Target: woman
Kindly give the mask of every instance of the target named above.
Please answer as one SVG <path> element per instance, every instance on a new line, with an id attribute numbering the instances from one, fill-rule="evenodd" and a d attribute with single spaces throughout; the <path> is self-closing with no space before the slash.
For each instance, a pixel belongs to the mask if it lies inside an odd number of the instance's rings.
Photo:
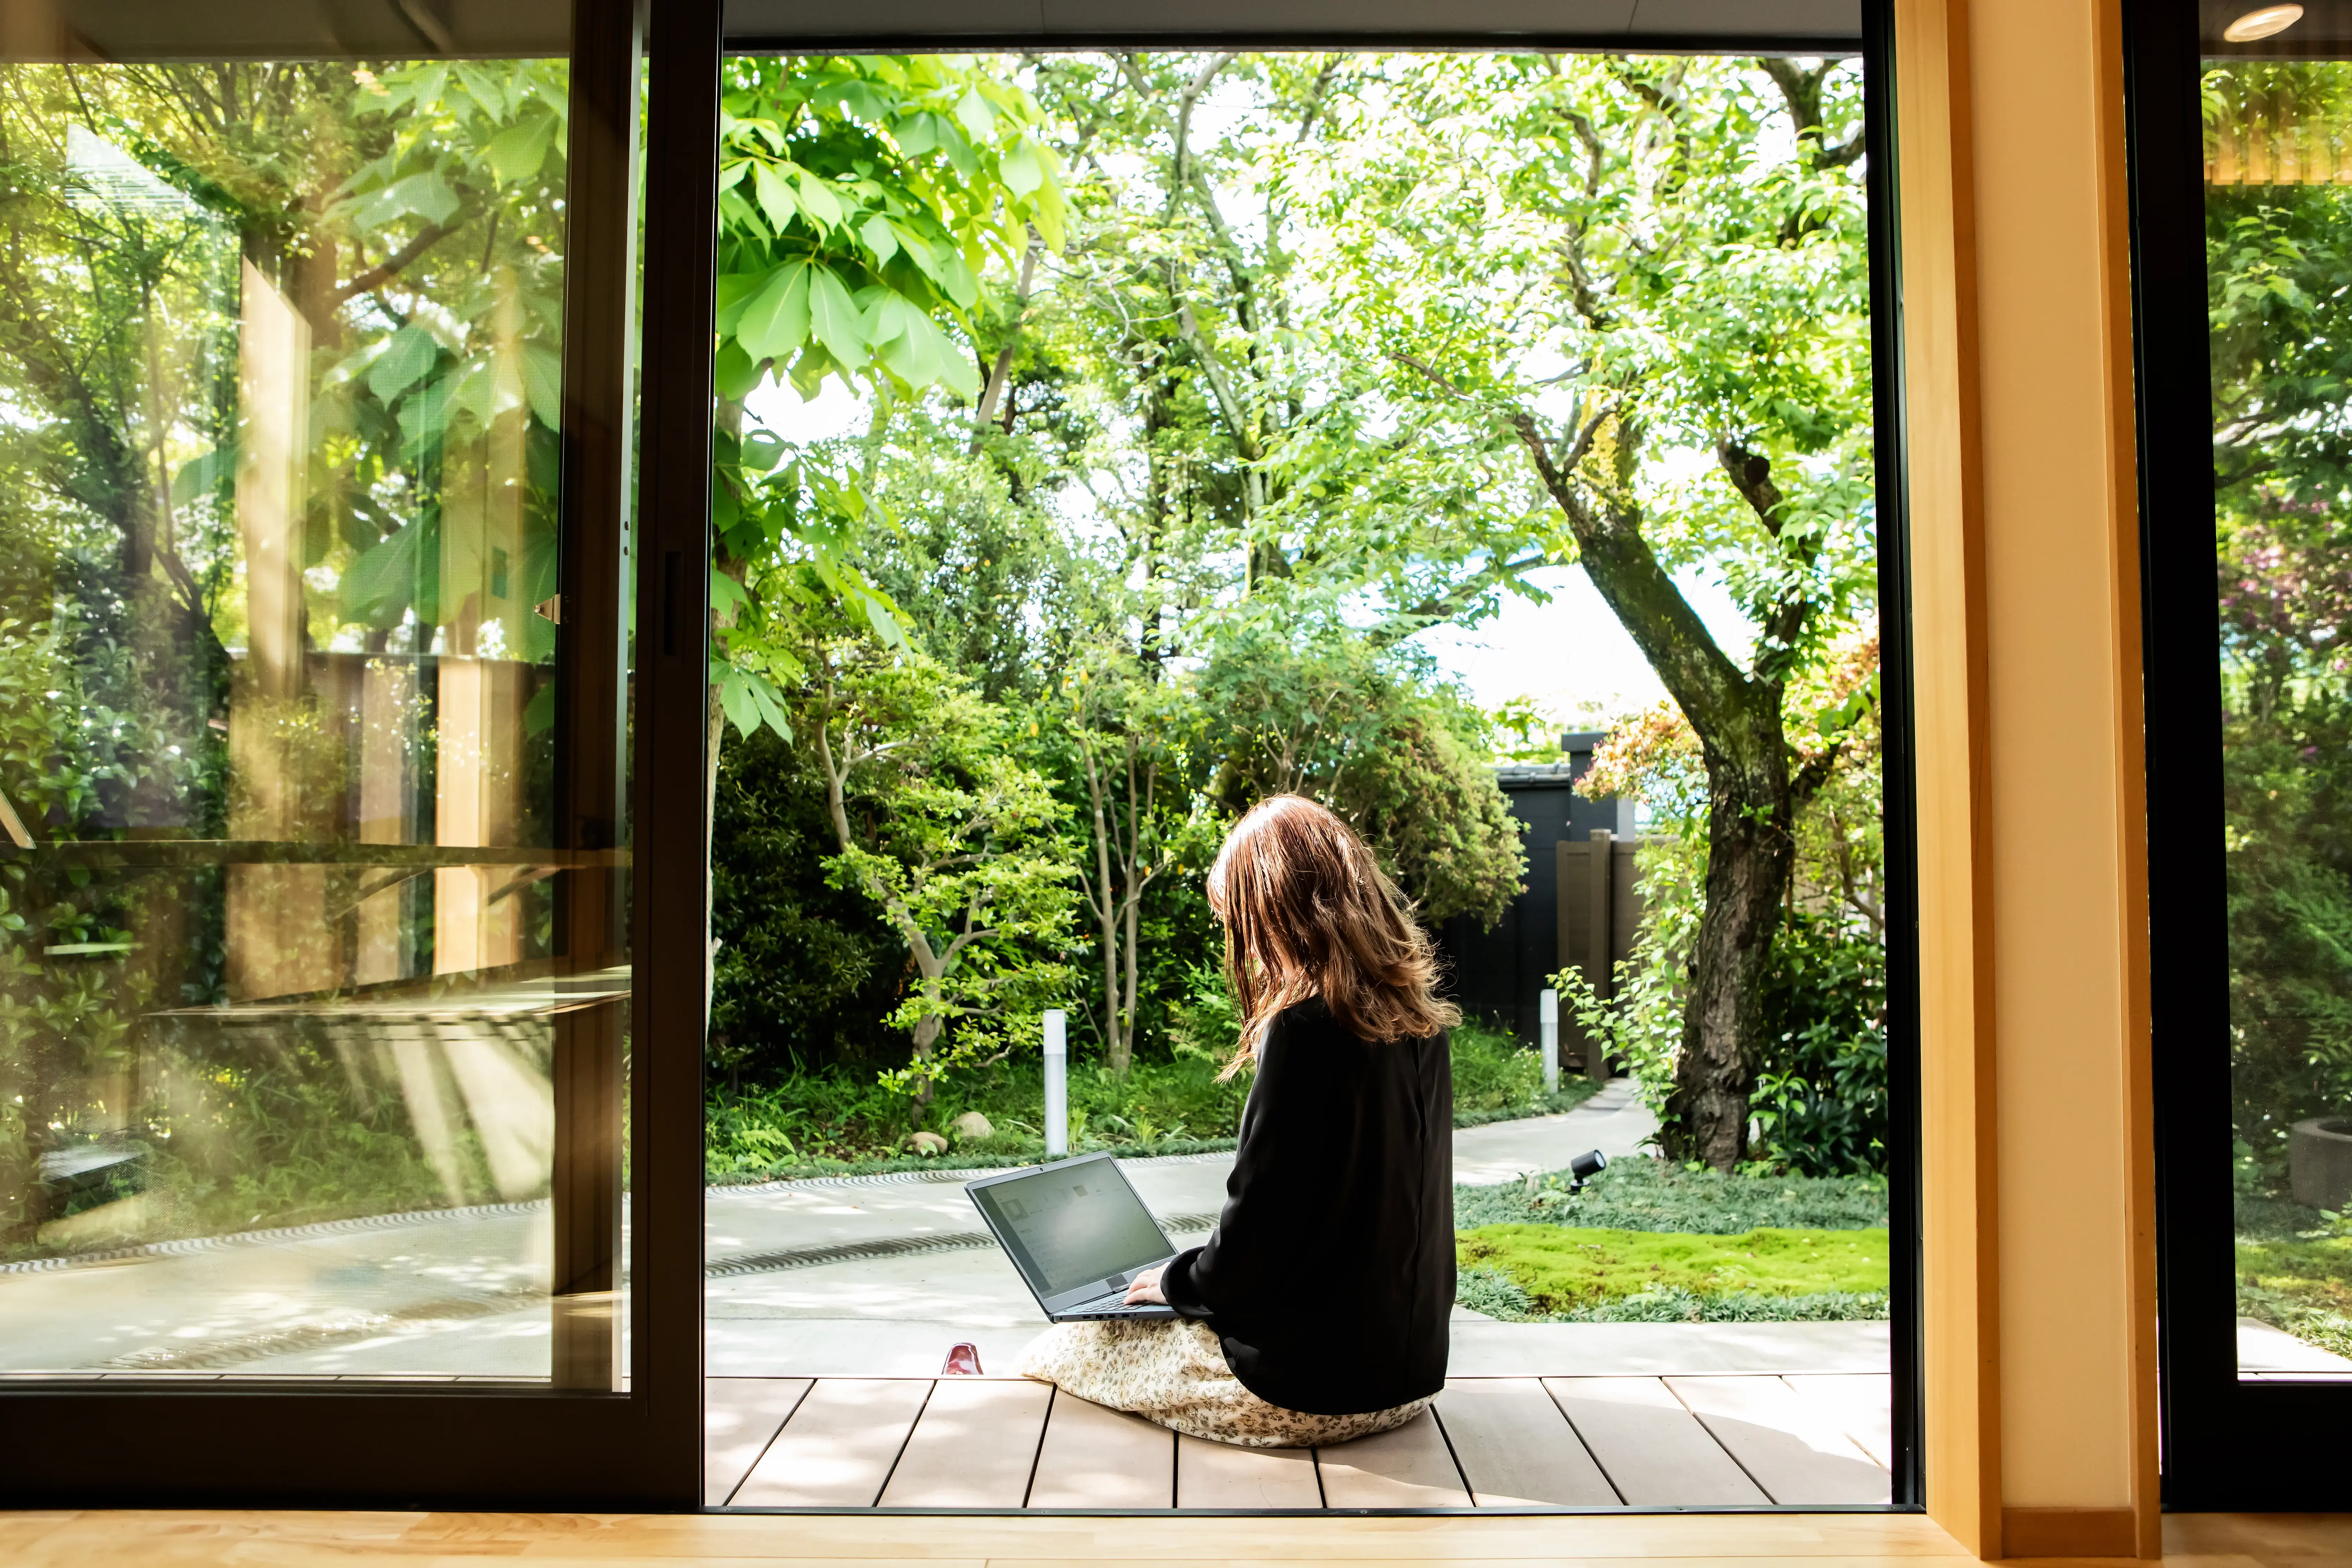
<path id="1" fill-rule="evenodd" d="M 1396 1427 L 1419 1414 L 1444 1385 L 1454 1289 L 1449 1029 L 1459 1011 L 1433 995 L 1437 965 L 1408 905 L 1349 826 L 1314 802 L 1287 795 L 1262 801 L 1232 830 L 1208 877 L 1208 900 L 1227 932 L 1225 973 L 1242 1014 L 1240 1044 L 1223 1076 L 1255 1066 L 1226 1203 L 1208 1241 L 1134 1279 L 1127 1300 L 1172 1305 L 1180 1318 L 1055 1324 L 1024 1352 L 1022 1372 L 1086 1398 L 1201 1437 L 1255 1447 L 1323 1446 Z"/>

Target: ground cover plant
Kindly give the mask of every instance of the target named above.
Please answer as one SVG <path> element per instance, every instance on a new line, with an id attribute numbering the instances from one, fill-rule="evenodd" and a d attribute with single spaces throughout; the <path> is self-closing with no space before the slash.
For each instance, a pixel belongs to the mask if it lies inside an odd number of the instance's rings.
<path id="1" fill-rule="evenodd" d="M 2273 1193 L 2251 1156 L 2240 1155 L 2236 1210 L 2235 1283 L 2238 1312 L 2277 1327 L 2315 1346 L 2352 1359 L 2352 1226 L 2345 1216 L 2299 1204 Z"/>
<path id="2" fill-rule="evenodd" d="M 1707 1297 L 1742 1292 L 1781 1297 L 1884 1290 L 1888 1277 L 1887 1231 L 1759 1229 L 1734 1236 L 1606 1229 L 1544 1225 L 1494 1225 L 1457 1233 L 1457 1261 L 1462 1268 L 1486 1267 L 1508 1276 L 1527 1292 L 1534 1310 L 1548 1315 L 1652 1289 L 1673 1289 Z"/>
<path id="3" fill-rule="evenodd" d="M 1456 1188 L 1459 1302 L 1471 1310 L 1508 1321 L 1877 1321 L 1888 1312 L 1886 1190 L 1883 1179 L 1720 1172 L 1652 1158 L 1619 1160 L 1576 1193 L 1566 1172 L 1536 1173 L 1511 1183 Z"/>
<path id="4" fill-rule="evenodd" d="M 1044 1156 L 1042 1064 L 1029 1057 L 941 1079 L 930 1120 L 947 1130 L 948 1150 L 931 1156 L 910 1152 L 902 1099 L 867 1077 L 839 1069 L 808 1073 L 775 1085 L 713 1094 L 708 1110 L 707 1165 L 713 1182 L 763 1180 L 803 1173 L 877 1171 L 922 1165 L 1017 1164 Z M 1098 1060 L 1073 1062 L 1067 1079 L 1071 1152 L 1109 1149 L 1129 1156 L 1206 1152 L 1232 1148 L 1249 1080 L 1216 1081 L 1219 1059 L 1195 1051 L 1166 1061 L 1139 1061 L 1120 1075 Z M 1570 1077 L 1555 1094 L 1543 1092 L 1539 1058 L 1497 1031 L 1467 1025 L 1453 1033 L 1456 1126 L 1569 1110 L 1591 1096 L 1595 1086 Z M 956 1121 L 977 1110 L 992 1128 L 985 1137 L 957 1131 Z"/>

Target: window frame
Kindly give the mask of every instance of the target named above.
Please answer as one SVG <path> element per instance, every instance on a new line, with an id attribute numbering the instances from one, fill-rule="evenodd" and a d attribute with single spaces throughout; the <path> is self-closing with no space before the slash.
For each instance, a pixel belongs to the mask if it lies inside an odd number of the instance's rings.
<path id="1" fill-rule="evenodd" d="M 2240 1378 L 2236 1339 L 2231 1060 L 2213 1046 L 2230 1028 L 2225 857 L 2214 826 L 2223 819 L 2222 715 L 2209 343 L 2206 332 L 2177 330 L 2207 316 L 2200 7 L 2190 0 L 2137 0 L 2126 7 L 2126 89 L 2131 203 L 2144 677 L 2148 712 L 2166 715 L 2146 745 L 2151 1040 L 2157 1159 L 2162 1497 L 2167 1510 L 2325 1509 L 2341 1505 L 2340 1435 L 2352 1412 L 2352 1384 Z M 2249 1431 L 2265 1435 L 2259 1447 L 2240 1440 Z"/>
<path id="2" fill-rule="evenodd" d="M 626 810 L 634 820 L 630 1350 L 625 1393 L 347 1382 L 282 1386 L 0 1380 L 0 1505 L 89 1505 L 702 1510 L 704 958 L 698 940 L 706 907 L 705 706 L 708 686 L 712 362 L 719 64 L 725 52 L 1108 47 L 1556 48 L 1600 52 L 1850 54 L 1864 61 L 1878 512 L 1887 879 L 1894 1511 L 1922 1509 L 1918 933 L 1911 648 L 1891 0 L 1857 0 L 1861 37 L 1537 32 L 1514 26 L 1505 0 L 1485 27 L 1423 0 L 1336 26 L 1312 0 L 1258 9 L 1254 25 L 1123 32 L 1040 25 L 974 33 L 893 26 L 851 35 L 727 34 L 721 0 L 575 0 L 572 222 L 604 248 L 575 257 L 565 300 L 562 592 L 590 603 L 636 584 L 637 647 Z M 643 321 L 632 325 L 626 224 L 636 177 L 625 138 L 601 149 L 579 138 L 594 117 L 617 125 L 635 97 L 641 58 L 649 73 L 643 168 Z M 632 423 L 625 371 L 641 348 L 636 538 L 618 535 Z M 598 575 L 583 564 L 584 540 L 599 556 L 634 548 L 635 566 Z M 123 1444 L 125 1430 L 204 1436 L 204 1442 Z M 572 717 L 572 732 L 595 727 L 593 700 Z"/>

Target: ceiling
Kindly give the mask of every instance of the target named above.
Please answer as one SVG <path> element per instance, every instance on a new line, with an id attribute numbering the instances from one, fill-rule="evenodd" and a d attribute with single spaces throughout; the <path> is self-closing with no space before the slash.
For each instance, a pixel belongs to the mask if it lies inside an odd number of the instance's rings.
<path id="1" fill-rule="evenodd" d="M 1488 37 L 1519 38 L 1568 47 L 1843 54 L 1859 47 L 1862 0 L 724 0 L 729 46 L 745 52 L 858 43 L 905 47 L 998 43 L 1047 47 L 1115 42 L 1185 44 L 1188 40 L 1333 45 L 1389 39 L 1471 45 Z M 0 0 L 0 58 L 130 60 L 544 56 L 567 50 L 572 19 L 566 0 Z"/>

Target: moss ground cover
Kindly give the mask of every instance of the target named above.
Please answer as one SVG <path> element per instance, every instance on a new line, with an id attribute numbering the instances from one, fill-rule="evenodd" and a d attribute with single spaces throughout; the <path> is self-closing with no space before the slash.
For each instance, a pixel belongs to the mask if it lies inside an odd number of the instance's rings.
<path id="1" fill-rule="evenodd" d="M 2305 1239 L 2240 1239 L 2236 1250 L 2240 1311 L 2269 1322 L 2317 1347 L 2352 1358 L 2352 1234 Z"/>
<path id="2" fill-rule="evenodd" d="M 1797 1230 L 1761 1228 L 1734 1236 L 1650 1232 L 1538 1225 L 1496 1225 L 1457 1233 L 1458 1264 L 1495 1268 L 1522 1285 L 1536 1310 L 1549 1313 L 1661 1288 L 1712 1296 L 1739 1292 L 1780 1296 L 1884 1291 L 1888 1279 L 1888 1233 L 1885 1230 Z"/>
<path id="3" fill-rule="evenodd" d="M 1562 1172 L 1496 1185 L 1456 1188 L 1460 1304 L 1506 1321 L 1848 1321 L 1885 1319 L 1888 1310 L 1885 1183 L 1877 1177 L 1816 1177 L 1694 1171 L 1655 1159 L 1621 1160 L 1576 1194 Z"/>

